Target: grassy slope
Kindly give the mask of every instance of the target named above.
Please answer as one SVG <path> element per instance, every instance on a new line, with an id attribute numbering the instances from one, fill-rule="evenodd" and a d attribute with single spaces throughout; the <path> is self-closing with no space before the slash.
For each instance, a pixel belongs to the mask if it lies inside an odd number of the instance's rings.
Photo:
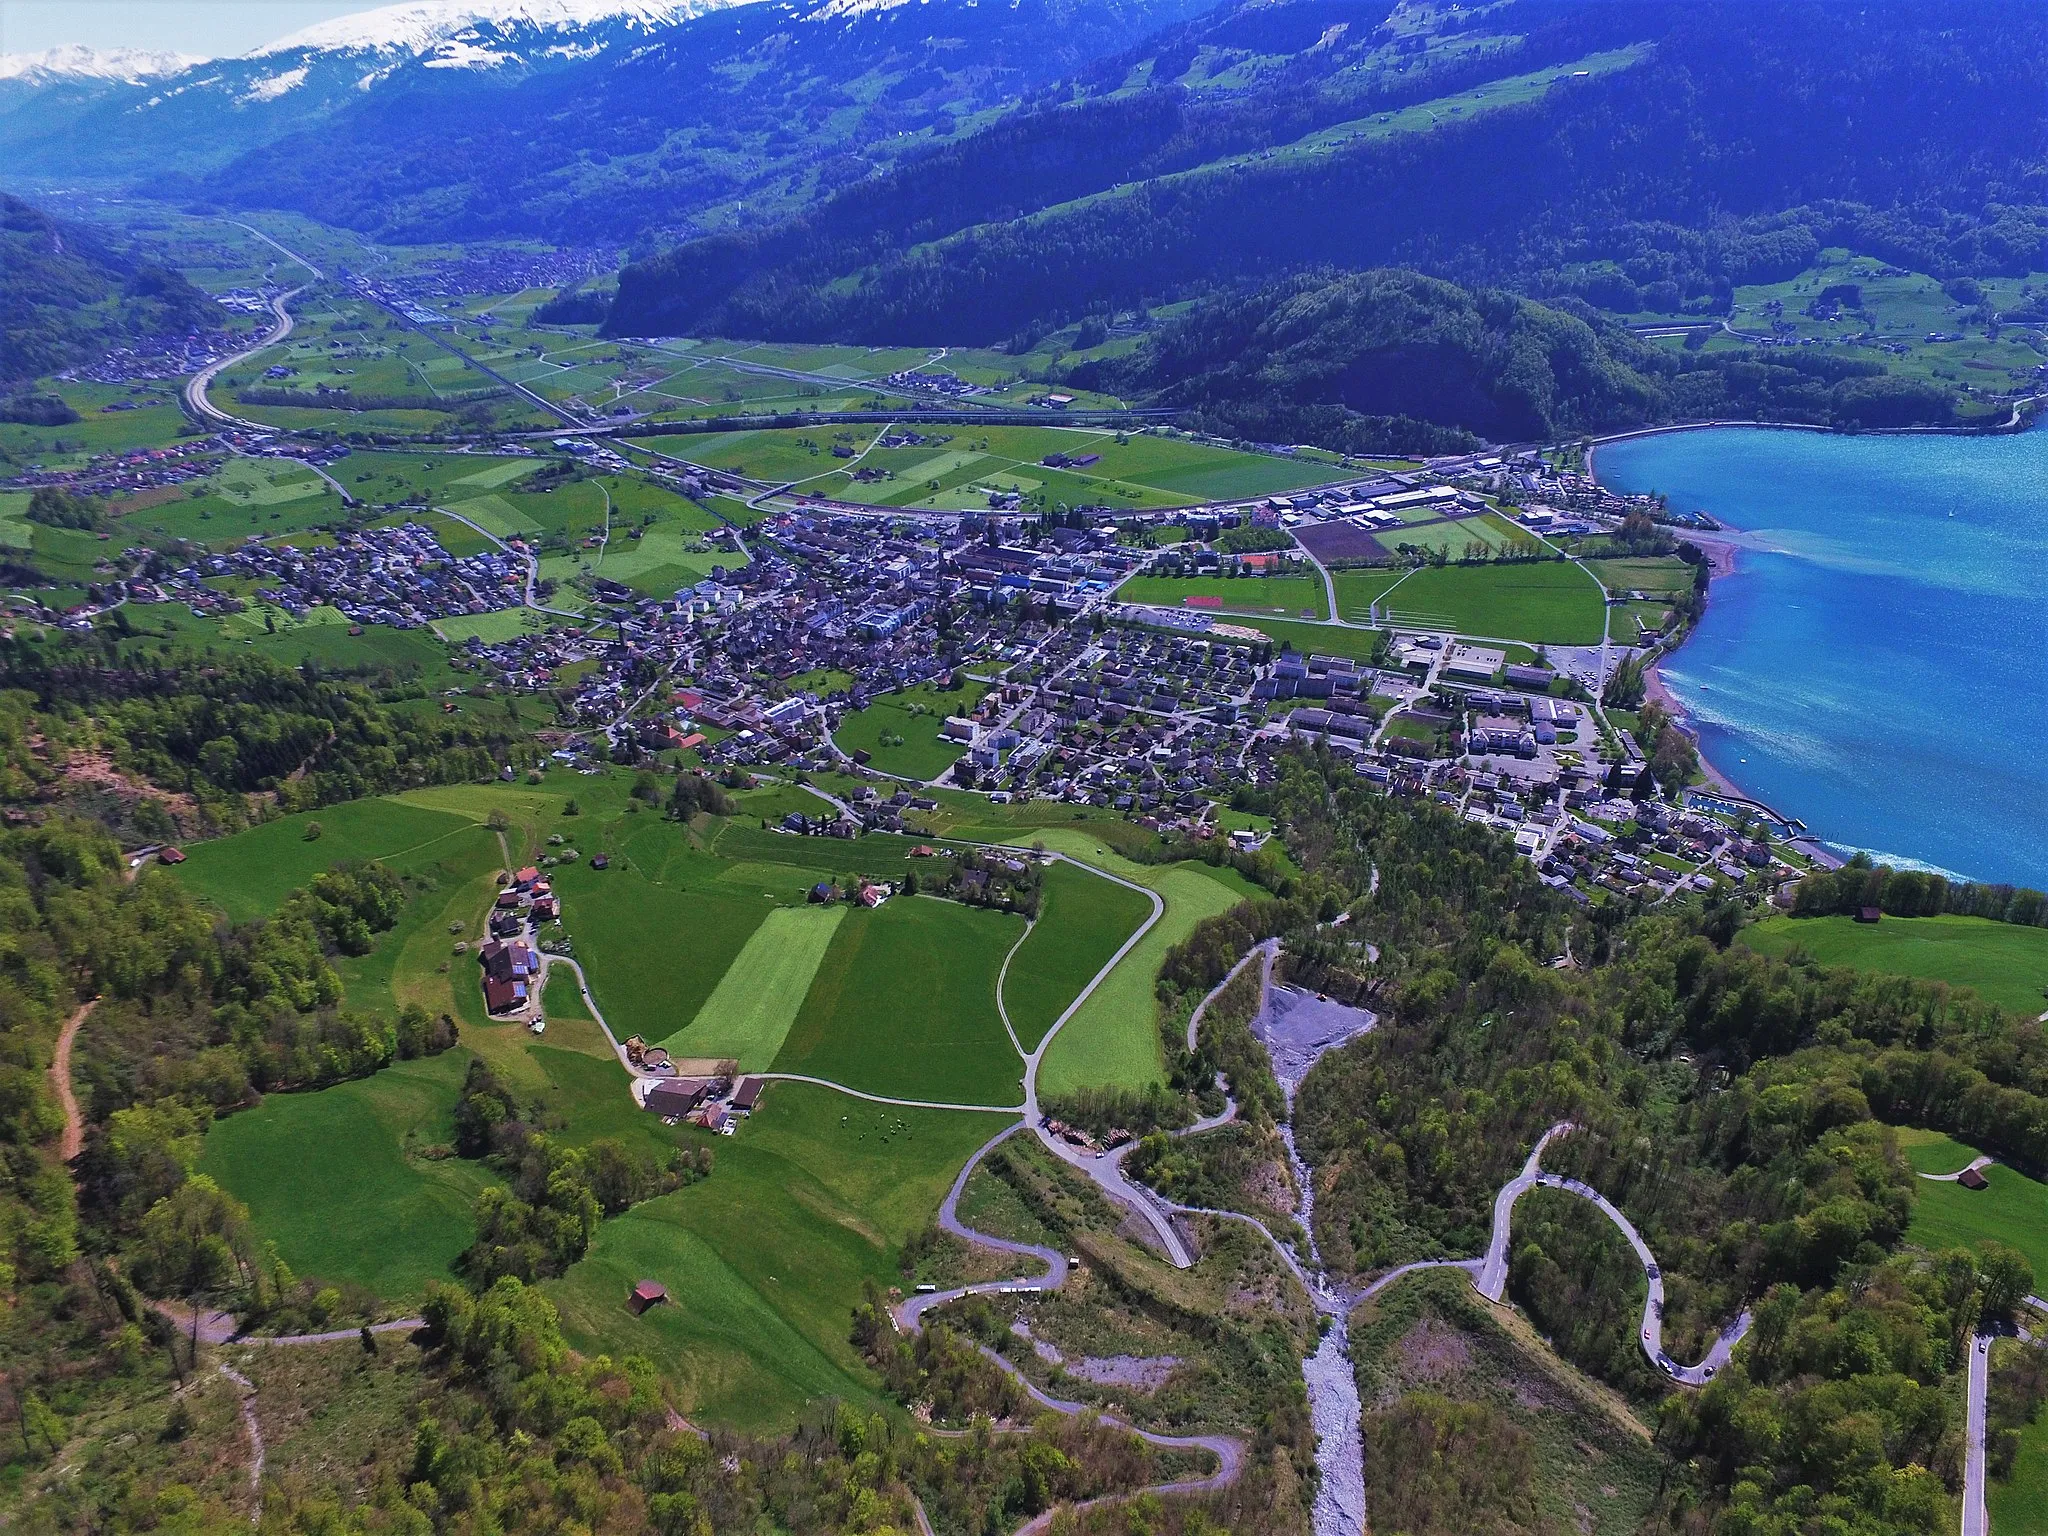
<path id="1" fill-rule="evenodd" d="M 690 1024 L 661 1042 L 674 1053 L 685 1056 L 737 1058 L 743 1071 L 766 1070 L 775 1058 L 795 1020 L 847 907 L 776 908 L 770 911 Z"/>
<path id="2" fill-rule="evenodd" d="M 995 979 L 1004 957 L 1020 935 L 1019 918 L 928 898 L 900 897 L 875 910 L 852 910 L 840 925 L 774 1065 L 777 1070 L 817 1076 L 870 1092 L 923 1100 L 1002 1106 L 1020 1102 L 1022 1068 L 995 1011 Z"/>
<path id="3" fill-rule="evenodd" d="M 387 860 L 468 831 L 472 824 L 463 818 L 381 797 L 288 816 L 236 836 L 189 847 L 187 862 L 175 868 L 178 878 L 237 921 L 271 913 L 282 898 L 340 861 Z M 307 841 L 307 825 L 317 822 L 322 830 L 318 839 Z"/>
<path id="4" fill-rule="evenodd" d="M 1967 1190 L 1959 1184 L 1920 1179 L 1914 1180 L 1914 1208 L 1907 1238 L 1931 1251 L 1956 1246 L 1973 1247 L 1990 1239 L 2022 1252 L 2033 1265 L 2038 1282 L 2048 1275 L 2048 1187 L 2000 1164 L 1984 1169 L 1990 1187 L 1980 1191 Z"/>
<path id="5" fill-rule="evenodd" d="M 602 1227 L 589 1256 L 550 1288 L 572 1341 L 585 1350 L 643 1354 L 680 1386 L 679 1406 L 696 1418 L 757 1430 L 787 1427 L 807 1403 L 829 1395 L 872 1404 L 870 1380 L 847 1341 L 850 1316 L 865 1278 L 896 1284 L 895 1259 L 903 1241 L 926 1224 L 964 1158 L 1007 1123 L 998 1116 L 882 1108 L 803 1084 L 777 1084 L 734 1139 L 717 1141 L 714 1174 L 705 1182 L 636 1209 Z M 623 1304 L 628 1288 L 641 1277 L 663 1281 L 676 1303 L 634 1319 Z"/>
<path id="6" fill-rule="evenodd" d="M 1041 1092 L 1061 1093 L 1087 1086 L 1110 1084 L 1136 1088 L 1163 1078 L 1163 1060 L 1157 1028 L 1153 986 L 1167 949 L 1187 936 L 1202 918 L 1225 912 L 1242 898 L 1199 865 L 1153 866 L 1135 864 L 1110 852 L 1105 844 L 1076 829 L 1049 829 L 1037 837 L 1053 848 L 1156 890 L 1167 904 L 1161 919 L 1066 1025 L 1045 1057 L 1040 1076 Z"/>
<path id="7" fill-rule="evenodd" d="M 1151 910 L 1143 895 L 1062 862 L 1045 867 L 1040 919 L 1011 962 L 1004 984 L 1004 999 L 1013 1029 L 1027 1048 L 1033 1048 L 1079 992 Z"/>
<path id="8" fill-rule="evenodd" d="M 1972 917 L 1943 915 L 1908 919 L 1886 917 L 1875 925 L 1860 924 L 1848 917 L 1808 918 L 1772 917 L 1744 931 L 1743 941 L 1762 953 L 1779 957 L 1799 946 L 1823 964 L 1940 980 L 1976 989 L 1985 999 L 2034 1017 L 2048 1007 L 2042 988 L 2048 983 L 2048 929 L 2015 926 Z"/>
<path id="9" fill-rule="evenodd" d="M 472 1199 L 492 1177 L 477 1165 L 454 1158 L 433 1162 L 407 1153 L 412 1145 L 445 1141 L 452 1133 L 452 1111 L 471 1053 L 459 1048 L 432 1059 L 398 1064 L 367 1079 L 308 1094 L 271 1095 L 260 1105 L 217 1123 L 206 1138 L 199 1167 L 248 1204 L 258 1235 L 276 1242 L 283 1257 L 301 1276 L 358 1282 L 394 1303 L 418 1297 L 429 1279 L 447 1277 L 449 1263 L 473 1240 Z"/>

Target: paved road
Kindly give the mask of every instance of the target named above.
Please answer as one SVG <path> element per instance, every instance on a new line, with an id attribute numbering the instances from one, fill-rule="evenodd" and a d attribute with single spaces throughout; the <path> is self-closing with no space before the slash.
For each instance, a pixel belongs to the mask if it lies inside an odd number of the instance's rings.
<path id="1" fill-rule="evenodd" d="M 271 328 L 252 346 L 204 367 L 187 381 L 183 398 L 189 413 L 199 422 L 225 426 L 240 426 L 268 432 L 276 429 L 265 423 L 236 416 L 217 407 L 209 400 L 207 392 L 213 380 L 222 372 L 282 342 L 289 337 L 294 323 L 286 306 L 308 287 L 309 283 L 281 294 L 272 301 L 271 307 L 275 320 Z"/>
<path id="2" fill-rule="evenodd" d="M 583 622 L 589 617 L 582 613 L 550 607 L 538 601 L 535 592 L 537 576 L 537 559 L 532 553 L 514 550 L 498 535 L 463 515 L 447 508 L 433 507 L 433 511 L 461 524 L 489 540 L 504 553 L 522 557 L 526 563 L 525 581 L 523 599 L 525 606 L 546 613 Z"/>
<path id="3" fill-rule="evenodd" d="M 1560 1122 L 1545 1131 L 1519 1174 L 1502 1187 L 1496 1198 L 1488 1249 L 1474 1284 L 1485 1298 L 1498 1303 L 1505 1292 L 1511 1212 L 1516 1201 L 1532 1187 L 1555 1188 L 1591 1202 L 1614 1223 L 1634 1250 L 1647 1276 L 1647 1293 L 1638 1339 L 1647 1356 L 1675 1383 L 1697 1387 L 1709 1382 L 1749 1330 L 1753 1318 L 1747 1308 L 1723 1331 L 1703 1360 L 1692 1366 L 1679 1365 L 1664 1352 L 1661 1335 L 1665 1293 L 1660 1265 L 1632 1223 L 1604 1196 L 1581 1181 L 1540 1172 L 1541 1154 L 1553 1139 L 1576 1128 L 1572 1122 Z"/>
<path id="4" fill-rule="evenodd" d="M 920 1330 L 925 1314 L 938 1307 L 970 1295 L 1041 1293 L 1059 1290 L 1070 1274 L 1068 1257 L 1053 1248 L 996 1237 L 969 1227 L 958 1216 L 958 1202 L 974 1169 L 988 1152 L 1020 1128 L 1008 1127 L 978 1150 L 960 1172 L 942 1204 L 937 1219 L 941 1229 L 970 1243 L 1044 1263 L 1046 1272 L 1038 1276 L 955 1288 L 944 1292 L 909 1297 L 891 1310 L 898 1328 L 911 1334 Z M 1245 1443 L 1235 1437 L 1218 1435 L 1167 1436 L 1144 1430 L 1113 1414 L 1100 1413 L 1101 1420 L 1125 1429 L 1161 1450 L 1205 1450 L 1217 1458 L 1217 1470 L 1204 1476 L 1176 1480 L 1067 1507 L 1078 1511 L 1122 1502 L 1143 1494 L 1166 1495 L 1208 1492 L 1231 1485 L 1242 1472 L 1246 1453 Z M 983 1346 L 981 1352 L 1015 1381 L 1038 1406 L 1067 1416 L 1099 1411 L 1091 1405 L 1055 1398 L 1041 1390 L 1000 1354 Z M 1045 1512 L 1020 1528 L 1015 1536 L 1034 1536 L 1051 1528 L 1057 1509 Z"/>
<path id="5" fill-rule="evenodd" d="M 1967 1372 L 1966 1453 L 1960 1530 L 1963 1536 L 1988 1536 L 1988 1518 L 1986 1504 L 1986 1464 L 1985 1441 L 1988 1382 L 1988 1355 L 1993 1336 L 1979 1332 L 1972 1339 Z"/>
<path id="6" fill-rule="evenodd" d="M 1957 1182 L 1966 1171 L 1981 1170 L 1995 1164 L 1996 1159 L 1990 1156 L 1980 1155 L 1962 1169 L 1947 1174 L 1929 1173 L 1919 1173 L 1918 1178 L 1938 1182 Z"/>
<path id="7" fill-rule="evenodd" d="M 95 998 L 79 1006 L 65 1023 L 56 1042 L 49 1074 L 53 1090 L 63 1111 L 64 1123 L 59 1142 L 59 1158 L 68 1164 L 81 1154 L 83 1133 L 82 1114 L 73 1089 L 70 1067 L 74 1041 L 79 1030 L 99 999 Z"/>

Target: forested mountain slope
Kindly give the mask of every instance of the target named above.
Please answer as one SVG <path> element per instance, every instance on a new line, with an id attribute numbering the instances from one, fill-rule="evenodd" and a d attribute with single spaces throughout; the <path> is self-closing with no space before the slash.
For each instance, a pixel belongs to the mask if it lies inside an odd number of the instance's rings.
<path id="1" fill-rule="evenodd" d="M 2037 13 L 1961 0 L 1914 0 L 1884 7 L 1525 3 L 1468 23 L 1493 35 L 1436 37 L 1425 68 L 1375 76 L 1366 60 L 1329 72 L 1326 35 L 1279 59 L 1225 46 L 1240 28 L 1281 24 L 1236 7 L 1174 32 L 1145 56 L 1116 60 L 1128 99 L 1089 94 L 1035 121 L 1013 120 L 824 204 L 813 216 L 746 236 L 709 238 L 626 270 L 610 329 L 903 341 L 1004 338 L 1021 327 L 1318 265 L 1402 264 L 1465 281 L 1506 282 L 1538 294 L 1583 292 L 1617 308 L 1713 307 L 1735 283 L 1787 275 L 1839 240 L 1929 270 L 2025 271 L 2040 263 L 2045 215 L 2037 126 L 1991 132 L 2048 66 L 2048 22 Z M 992 184 L 1043 200 L 1037 211 L 991 206 Z M 1090 148 L 1089 166 L 1061 169 L 1068 141 Z M 1436 103 L 1406 129 L 1396 115 L 1420 102 Z M 1475 80 L 1518 81 L 1475 95 Z"/>
<path id="2" fill-rule="evenodd" d="M 1953 405 L 1945 390 L 1887 376 L 1876 361 L 1813 352 L 1679 354 L 1653 347 L 1576 298 L 1548 306 L 1495 288 L 1472 291 L 1409 271 L 1381 269 L 1362 273 L 1307 272 L 1249 293 L 1207 300 L 1148 335 L 1137 351 L 1072 368 L 1068 382 L 1190 412 L 1189 424 L 1234 438 L 1323 444 L 1353 452 L 1457 450 L 1479 438 L 1521 442 L 1685 418 L 1745 416 L 1859 426 L 1888 426 L 1947 421 Z"/>
<path id="3" fill-rule="evenodd" d="M 71 364 L 125 337 L 221 327 L 224 314 L 180 275 L 155 266 L 137 266 L 103 244 L 93 232 L 58 220 L 31 204 L 0 193 L 0 384 L 29 379 Z"/>

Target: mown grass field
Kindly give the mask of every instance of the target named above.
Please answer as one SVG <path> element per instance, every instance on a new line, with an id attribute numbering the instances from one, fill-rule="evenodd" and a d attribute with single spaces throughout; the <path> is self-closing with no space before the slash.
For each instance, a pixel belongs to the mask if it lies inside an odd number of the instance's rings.
<path id="1" fill-rule="evenodd" d="M 1238 578 L 1134 576 L 1116 590 L 1118 601 L 1174 607 L 1195 605 L 1206 610 L 1280 617 L 1328 618 L 1326 599 L 1321 577 L 1313 573 Z M 1215 599 L 1215 606 L 1186 603 L 1190 598 Z"/>
<path id="2" fill-rule="evenodd" d="M 1012 959 L 1004 980 L 1004 1001 L 1012 1027 L 1026 1048 L 1033 1050 L 1059 1016 L 1151 911 L 1145 895 L 1063 862 L 1044 867 L 1039 920 Z"/>
<path id="3" fill-rule="evenodd" d="M 1243 898 L 1200 865 L 1140 866 L 1111 852 L 1107 845 L 1079 829 L 1048 829 L 1036 837 L 1050 847 L 1157 891 L 1167 905 L 1161 919 L 1132 950 L 1061 1031 L 1042 1063 L 1038 1084 L 1042 1093 L 1060 1093 L 1091 1086 L 1143 1087 L 1163 1079 L 1164 1060 L 1158 1033 L 1154 983 L 1168 948 L 1186 938 L 1201 919 L 1225 912 Z"/>
<path id="4" fill-rule="evenodd" d="M 843 904 L 826 907 L 779 907 L 769 912 L 689 1025 L 660 1042 L 676 1056 L 735 1058 L 743 1071 L 765 1071 L 774 1061 L 798 1015 L 816 973 L 848 909 Z"/>
<path id="5" fill-rule="evenodd" d="M 1986 919 L 1947 914 L 1921 918 L 1884 917 L 1878 924 L 1861 924 L 1848 917 L 1800 918 L 1774 916 L 1743 930 L 1742 941 L 1763 954 L 1780 957 L 1800 948 L 1822 964 L 1936 980 L 1973 988 L 1987 1000 L 2034 1018 L 2048 1008 L 2048 929 L 1997 923 Z"/>
<path id="6" fill-rule="evenodd" d="M 1604 605 L 1598 586 L 1568 561 L 1429 567 L 1418 570 L 1385 600 L 1397 622 L 1459 633 L 1539 644 L 1598 644 L 1602 635 Z"/>
<path id="7" fill-rule="evenodd" d="M 1229 616 L 1224 622 L 1260 631 L 1278 646 L 1288 646 L 1305 654 L 1323 654 L 1371 663 L 1383 638 L 1383 630 L 1351 628 L 1330 624 L 1321 625 L 1297 621 Z"/>
<path id="8" fill-rule="evenodd" d="M 417 1299 L 430 1279 L 448 1278 L 448 1265 L 475 1237 L 472 1207 L 475 1195 L 495 1178 L 480 1165 L 455 1158 L 428 1160 L 419 1150 L 452 1136 L 452 1112 L 471 1053 L 459 1047 L 434 1058 L 397 1064 L 371 1077 L 306 1094 L 273 1094 L 258 1106 L 218 1122 L 206 1137 L 198 1167 L 247 1204 L 258 1236 L 277 1243 L 279 1252 L 301 1278 L 356 1282 L 393 1304 Z"/>
<path id="9" fill-rule="evenodd" d="M 850 910 L 840 924 L 774 1063 L 775 1070 L 820 1077 L 871 1093 L 926 1101 L 998 1106 L 1022 1103 L 1022 1065 L 996 1013 L 996 979 L 1004 957 L 1022 933 L 1021 917 L 923 897 L 898 896 L 876 910 Z"/>
<path id="10" fill-rule="evenodd" d="M 732 1139 L 714 1138 L 716 1163 L 709 1179 L 603 1224 L 588 1256 L 549 1290 L 572 1342 L 589 1353 L 642 1354 L 678 1386 L 678 1407 L 694 1418 L 760 1432 L 788 1428 L 807 1405 L 827 1396 L 875 1406 L 874 1382 L 847 1339 L 864 1280 L 894 1285 L 900 1246 L 930 1219 L 952 1178 L 970 1153 L 1009 1122 L 1002 1116 L 880 1107 L 806 1084 L 772 1084 L 759 1110 Z M 624 1305 L 628 1289 L 642 1277 L 665 1283 L 674 1302 L 635 1318 Z"/>
<path id="11" fill-rule="evenodd" d="M 940 734 L 948 717 L 972 711 L 986 690 L 983 685 L 971 682 L 956 692 L 928 684 L 872 700 L 866 709 L 846 715 L 832 735 L 844 752 L 867 751 L 876 771 L 924 781 L 944 773 L 967 749 L 965 744 L 942 740 Z"/>

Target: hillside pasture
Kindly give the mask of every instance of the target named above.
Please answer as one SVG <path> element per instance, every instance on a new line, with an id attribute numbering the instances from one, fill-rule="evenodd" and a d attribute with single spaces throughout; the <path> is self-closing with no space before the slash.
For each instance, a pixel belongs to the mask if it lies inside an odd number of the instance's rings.
<path id="1" fill-rule="evenodd" d="M 756 1432 L 786 1430 L 807 1406 L 827 1397 L 878 1408 L 873 1378 L 848 1341 L 849 1318 L 868 1279 L 884 1287 L 901 1282 L 895 1264 L 904 1242 L 927 1223 L 961 1164 L 1010 1117 L 878 1106 L 806 1084 L 777 1083 L 732 1139 L 715 1138 L 716 1168 L 709 1179 L 602 1224 L 587 1257 L 548 1289 L 572 1343 L 587 1352 L 645 1355 L 676 1388 L 678 1408 L 694 1418 Z M 630 1287 L 644 1277 L 662 1282 L 677 1303 L 635 1317 L 624 1304 Z"/>
<path id="2" fill-rule="evenodd" d="M 1032 932 L 1013 956 L 1004 979 L 1004 1002 L 1013 1028 L 1026 1049 L 1034 1049 L 1060 1015 L 1152 910 L 1144 894 L 1063 861 L 1044 867 L 1040 914 Z"/>
<path id="3" fill-rule="evenodd" d="M 1003 1106 L 1020 1103 L 1022 1067 L 996 1013 L 996 979 L 1004 957 L 1023 932 L 1020 917 L 925 897 L 899 896 L 879 908 L 850 910 L 839 925 L 774 1063 L 774 1070 L 813 1076 L 876 1094 L 932 1102 Z"/>
<path id="4" fill-rule="evenodd" d="M 818 969 L 847 911 L 845 905 L 776 908 L 767 914 L 690 1024 L 660 1042 L 676 1056 L 737 1059 L 742 1071 L 764 1071 L 773 1063 L 800 1011 Z"/>
<path id="5" fill-rule="evenodd" d="M 1798 918 L 1775 915 L 1745 929 L 1741 941 L 1761 953 L 1779 958 L 1799 949 L 1821 964 L 1939 981 L 1976 990 L 1984 998 L 2032 1019 L 2048 1008 L 2048 929 L 1999 923 L 1982 918 L 1945 914 L 1918 918 L 1885 917 L 1876 924 L 1862 924 L 1849 917 Z"/>
<path id="6" fill-rule="evenodd" d="M 448 1278 L 451 1261 L 474 1240 L 473 1199 L 496 1178 L 479 1164 L 455 1158 L 428 1159 L 422 1149 L 452 1136 L 452 1114 L 471 1053 L 458 1047 L 433 1058 L 396 1064 L 368 1078 L 310 1093 L 269 1095 L 261 1104 L 217 1122 L 206 1137 L 197 1167 L 248 1205 L 257 1236 L 276 1243 L 283 1259 L 303 1278 L 360 1284 L 391 1304 L 417 1300 L 429 1280 Z"/>

